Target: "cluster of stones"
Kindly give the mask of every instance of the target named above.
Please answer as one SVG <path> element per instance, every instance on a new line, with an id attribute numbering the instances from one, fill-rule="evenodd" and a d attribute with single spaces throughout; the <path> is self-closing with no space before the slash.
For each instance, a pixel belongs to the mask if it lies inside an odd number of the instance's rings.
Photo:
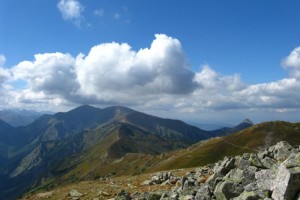
<path id="1" fill-rule="evenodd" d="M 266 200 L 300 200 L 300 154 L 299 147 L 294 148 L 286 142 L 280 142 L 275 145 L 263 151 L 256 153 L 246 153 L 241 156 L 231 157 L 226 157 L 221 161 L 212 165 L 200 168 L 194 171 L 188 172 L 185 176 L 181 177 L 173 176 L 170 172 L 164 173 L 159 173 L 150 178 L 151 180 L 146 181 L 142 184 L 154 185 L 152 184 L 169 184 L 173 186 L 171 191 L 146 192 L 129 194 L 123 190 L 113 199 L 118 200 L 130 200 L 132 199 L 139 200 L 225 200 L 229 199 L 236 200 L 257 200 L 261 199 Z"/>
<path id="2" fill-rule="evenodd" d="M 156 184 L 165 185 L 173 185 L 177 183 L 181 178 L 177 176 L 175 176 L 170 172 L 159 172 L 152 176 L 150 180 L 147 180 L 142 183 L 142 185 L 158 185 Z"/>

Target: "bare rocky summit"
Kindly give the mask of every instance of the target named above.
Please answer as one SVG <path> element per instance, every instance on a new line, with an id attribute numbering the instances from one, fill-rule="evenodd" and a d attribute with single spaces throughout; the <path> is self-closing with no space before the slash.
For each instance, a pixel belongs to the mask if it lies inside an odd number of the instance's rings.
<path id="1" fill-rule="evenodd" d="M 146 185 L 168 185 L 172 186 L 172 190 L 168 191 L 146 192 L 141 193 L 137 192 L 130 194 L 123 190 L 114 197 L 115 200 L 206 200 L 257 200 L 261 199 L 266 200 L 296 200 L 300 199 L 300 153 L 299 146 L 293 147 L 287 142 L 282 141 L 267 149 L 256 153 L 245 153 L 240 156 L 230 157 L 226 157 L 222 160 L 212 165 L 201 167 L 194 171 L 190 171 L 186 175 L 181 177 L 175 176 L 170 172 L 159 172 L 150 178 L 150 180 L 146 180 L 141 184 Z"/>

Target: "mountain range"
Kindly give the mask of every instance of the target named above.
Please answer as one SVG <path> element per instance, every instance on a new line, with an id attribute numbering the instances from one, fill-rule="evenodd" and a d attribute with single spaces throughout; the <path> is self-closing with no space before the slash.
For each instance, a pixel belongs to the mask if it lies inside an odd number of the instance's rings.
<path id="1" fill-rule="evenodd" d="M 15 127 L 21 126 L 25 126 L 31 123 L 44 114 L 51 114 L 51 112 L 39 112 L 31 110 L 13 109 L 3 109 L 5 110 L 0 110 L 0 119 L 11 125 Z"/>
<path id="2" fill-rule="evenodd" d="M 126 107 L 116 106 L 102 109 L 84 105 L 70 111 L 53 114 L 44 114 L 28 125 L 24 126 L 14 127 L 0 119 L 0 198 L 5 199 L 13 199 L 36 186 L 50 186 L 88 179 L 94 179 L 98 177 L 118 175 L 126 173 L 137 174 L 149 169 L 153 156 L 162 156 L 169 152 L 187 148 L 196 143 L 214 137 L 223 136 L 237 132 L 254 125 L 249 119 L 232 128 L 224 128 L 212 131 L 206 131 L 187 124 L 179 120 L 165 119 L 139 112 Z M 126 166 L 125 161 L 129 170 L 125 172 L 124 166 Z"/>

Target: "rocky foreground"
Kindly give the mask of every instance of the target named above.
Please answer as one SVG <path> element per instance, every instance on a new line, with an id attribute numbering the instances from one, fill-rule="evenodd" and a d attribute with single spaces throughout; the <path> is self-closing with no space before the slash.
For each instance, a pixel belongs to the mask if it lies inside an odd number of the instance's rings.
<path id="1" fill-rule="evenodd" d="M 185 176 L 181 177 L 176 176 L 169 172 L 162 172 L 158 173 L 142 183 L 144 185 L 172 185 L 172 191 L 142 192 L 135 192 L 130 194 L 123 189 L 112 199 L 119 200 L 129 200 L 133 199 L 140 200 L 212 200 L 223 200 L 227 199 L 238 200 L 254 200 L 258 199 L 271 200 L 271 199 L 278 200 L 300 200 L 300 151 L 299 147 L 294 148 L 288 142 L 280 142 L 275 145 L 263 151 L 255 153 L 246 153 L 241 156 L 231 157 L 226 157 L 221 161 L 212 165 L 202 167 L 194 171 L 188 172 Z"/>
<path id="2" fill-rule="evenodd" d="M 226 157 L 222 160 L 214 164 L 198 168 L 192 170 L 180 169 L 167 172 L 160 172 L 153 174 L 142 174 L 138 176 L 107 178 L 103 177 L 96 181 L 85 181 L 63 187 L 59 187 L 54 190 L 25 197 L 26 200 L 49 199 L 68 199 L 77 200 L 81 199 L 106 200 L 176 200 L 223 200 L 227 199 L 238 200 L 256 200 L 260 199 L 265 200 L 300 200 L 300 146 L 293 147 L 286 142 L 280 142 L 275 145 L 265 150 L 254 153 L 246 153 L 241 156 L 231 157 Z"/>

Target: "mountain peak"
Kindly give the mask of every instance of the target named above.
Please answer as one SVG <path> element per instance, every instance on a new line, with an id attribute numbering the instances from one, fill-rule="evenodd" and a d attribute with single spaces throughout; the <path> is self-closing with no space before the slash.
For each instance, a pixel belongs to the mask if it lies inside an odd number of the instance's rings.
<path id="1" fill-rule="evenodd" d="M 88 105 L 82 105 L 73 109 L 74 110 L 78 110 L 91 109 L 95 109 L 95 107 Z"/>
<path id="2" fill-rule="evenodd" d="M 252 126 L 253 125 L 255 124 L 249 119 L 244 119 L 246 120 L 243 120 L 241 124 L 248 124 Z"/>

